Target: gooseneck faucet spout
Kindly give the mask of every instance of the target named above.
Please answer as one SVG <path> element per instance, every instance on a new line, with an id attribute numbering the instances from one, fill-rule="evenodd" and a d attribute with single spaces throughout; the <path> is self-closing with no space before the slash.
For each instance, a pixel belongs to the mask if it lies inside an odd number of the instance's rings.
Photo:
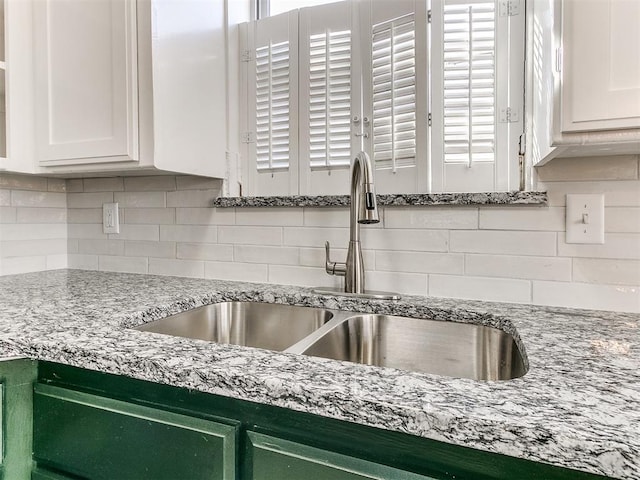
<path id="1" fill-rule="evenodd" d="M 364 152 L 360 152 L 352 162 L 351 171 L 351 186 L 350 191 L 351 195 L 350 216 L 350 238 L 346 262 L 330 262 L 330 247 L 329 242 L 325 242 L 326 254 L 326 270 L 328 274 L 345 276 L 345 292 L 350 293 L 363 294 L 365 290 L 364 266 L 360 238 L 360 224 L 370 224 L 379 222 L 379 217 L 373 180 L 373 168 L 369 156 Z"/>

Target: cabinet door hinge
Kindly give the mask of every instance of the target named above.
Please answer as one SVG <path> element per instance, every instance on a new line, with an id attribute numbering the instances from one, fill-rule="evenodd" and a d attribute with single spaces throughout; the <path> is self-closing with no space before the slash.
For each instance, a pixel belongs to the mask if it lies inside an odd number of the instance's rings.
<path id="1" fill-rule="evenodd" d="M 244 62 L 249 62 L 253 60 L 252 50 L 243 50 L 241 54 L 241 61 Z"/>
<path id="2" fill-rule="evenodd" d="M 518 16 L 521 12 L 521 0 L 499 0 L 499 14 L 501 17 L 512 16 Z"/>
<path id="3" fill-rule="evenodd" d="M 432 126 L 432 113 L 429 113 L 428 116 L 428 126 Z"/>
<path id="4" fill-rule="evenodd" d="M 519 121 L 519 111 L 515 108 L 508 107 L 506 108 L 501 108 L 499 111 L 499 123 L 513 123 Z"/>
<path id="5" fill-rule="evenodd" d="M 245 132 L 241 134 L 241 143 L 247 144 L 251 143 L 255 143 L 255 133 L 251 131 L 247 132 Z"/>
<path id="6" fill-rule="evenodd" d="M 527 134 L 523 133 L 519 136 L 518 149 L 518 153 L 520 156 L 524 156 L 526 152 L 526 135 Z"/>
<path id="7" fill-rule="evenodd" d="M 432 22 L 432 10 L 428 10 L 427 15 L 427 22 L 430 23 Z"/>

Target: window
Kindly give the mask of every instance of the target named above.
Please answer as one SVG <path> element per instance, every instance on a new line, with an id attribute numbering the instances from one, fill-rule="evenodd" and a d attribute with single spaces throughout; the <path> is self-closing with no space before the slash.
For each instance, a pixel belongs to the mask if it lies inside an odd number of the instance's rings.
<path id="1" fill-rule="evenodd" d="M 366 150 L 375 162 L 377 191 L 381 193 L 457 191 L 492 191 L 518 188 L 518 138 L 523 130 L 524 13 L 518 11 L 519 0 L 433 0 L 429 11 L 426 0 L 352 0 L 300 9 L 244 25 L 248 61 L 245 76 L 248 86 L 246 135 L 249 160 L 247 190 L 251 195 L 348 193 L 349 163 L 357 151 Z"/>

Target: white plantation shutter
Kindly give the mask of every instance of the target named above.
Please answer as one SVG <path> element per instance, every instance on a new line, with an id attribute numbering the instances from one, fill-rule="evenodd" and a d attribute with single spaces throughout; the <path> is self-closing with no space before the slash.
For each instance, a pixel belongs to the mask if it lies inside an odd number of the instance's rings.
<path id="1" fill-rule="evenodd" d="M 328 30 L 322 33 L 311 35 L 309 41 L 309 57 L 310 71 L 308 120 L 309 124 L 310 162 L 311 168 L 350 166 L 351 156 L 351 30 L 332 32 Z"/>
<path id="2" fill-rule="evenodd" d="M 495 84 L 496 80 L 495 48 L 496 38 L 495 4 L 491 2 L 444 5 L 443 65 L 444 85 L 443 91 L 444 101 L 444 163 L 494 162 L 495 158 L 496 130 Z"/>
<path id="3" fill-rule="evenodd" d="M 272 171 L 278 169 L 288 169 L 290 160 L 290 48 L 289 41 L 273 43 L 256 48 L 256 94 L 255 98 L 256 120 L 255 140 L 256 144 L 256 166 L 259 171 Z"/>
<path id="4" fill-rule="evenodd" d="M 372 71 L 373 93 L 373 157 L 377 168 L 389 168 L 394 171 L 399 167 L 415 165 L 417 136 L 416 127 L 416 45 L 414 13 L 400 18 L 374 26 L 372 34 Z"/>
<path id="5" fill-rule="evenodd" d="M 352 116 L 359 113 L 359 74 L 357 52 L 353 34 L 352 9 L 357 8 L 355 3 L 346 1 L 301 9 L 299 34 L 300 96 L 300 193 L 312 195 L 335 194 L 345 194 L 349 192 L 349 170 L 352 157 L 357 153 L 355 138 L 352 133 Z"/>
<path id="6" fill-rule="evenodd" d="M 519 1 L 500 3 L 496 0 L 434 0 L 432 4 L 431 61 L 430 67 L 432 90 L 432 116 L 430 165 L 432 191 L 468 192 L 506 190 L 518 187 L 517 151 L 518 137 L 522 130 L 524 43 L 524 13 L 511 16 L 507 10 L 510 4 Z M 514 112 L 516 120 L 502 118 L 508 109 Z"/>
<path id="7" fill-rule="evenodd" d="M 298 193 L 298 44 L 298 12 L 294 11 L 252 22 L 245 29 L 245 44 L 243 48 L 246 60 L 243 64 L 244 73 L 248 85 L 247 94 L 247 119 L 244 136 L 247 146 L 248 165 L 246 174 L 247 178 L 247 191 L 254 195 L 292 195 Z"/>

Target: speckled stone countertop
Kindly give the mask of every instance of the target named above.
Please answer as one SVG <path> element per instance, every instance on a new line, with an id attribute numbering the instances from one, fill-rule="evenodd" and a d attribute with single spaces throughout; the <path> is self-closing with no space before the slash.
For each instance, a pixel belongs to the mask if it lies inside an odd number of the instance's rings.
<path id="1" fill-rule="evenodd" d="M 538 205 L 543 206 L 548 204 L 547 192 L 529 192 L 513 191 L 511 192 L 460 193 L 408 194 L 389 194 L 375 195 L 379 206 L 417 206 L 436 205 L 440 206 L 451 205 Z M 213 200 L 212 207 L 325 207 L 346 206 L 350 205 L 350 196 L 346 195 L 311 196 L 295 195 L 291 196 L 239 197 L 221 197 Z"/>
<path id="2" fill-rule="evenodd" d="M 625 479 L 640 479 L 640 315 L 406 296 L 398 303 L 319 296 L 304 288 L 159 276 L 63 270 L 0 277 L 0 357 L 26 356 L 298 410 L 420 436 L 446 442 Z M 245 300 L 319 306 L 484 324 L 510 331 L 525 346 L 530 368 L 526 376 L 512 381 L 486 382 L 407 372 L 229 345 L 223 345 L 132 330 L 127 328 L 203 304 L 227 300 Z"/>

